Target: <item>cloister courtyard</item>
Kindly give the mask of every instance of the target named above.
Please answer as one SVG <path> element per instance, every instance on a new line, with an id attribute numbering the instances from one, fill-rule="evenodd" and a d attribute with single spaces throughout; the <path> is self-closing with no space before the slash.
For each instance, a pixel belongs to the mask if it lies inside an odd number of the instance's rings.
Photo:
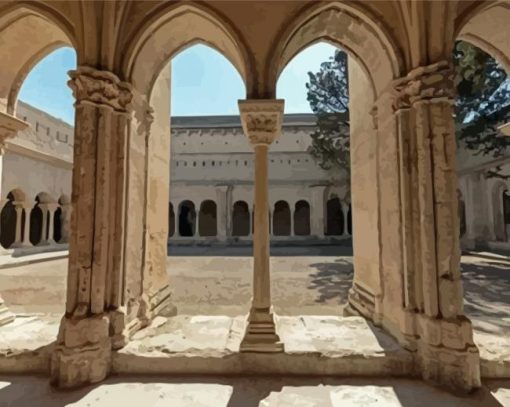
<path id="1" fill-rule="evenodd" d="M 223 315 L 233 317 L 246 314 L 249 309 L 252 290 L 252 276 L 253 260 L 250 247 L 184 247 L 169 248 L 167 260 L 167 272 L 172 284 L 172 303 L 179 315 Z M 349 246 L 314 246 L 308 247 L 272 247 L 271 267 L 272 271 L 271 286 L 275 312 L 280 315 L 342 315 L 353 277 L 352 250 Z M 478 335 L 510 336 L 510 277 L 508 273 L 510 258 L 504 255 L 486 252 L 471 252 L 463 254 L 461 263 L 464 288 L 465 313 L 472 320 L 475 331 Z M 65 305 L 67 257 L 0 269 L 0 283 L 5 301 L 14 313 L 60 319 Z"/>

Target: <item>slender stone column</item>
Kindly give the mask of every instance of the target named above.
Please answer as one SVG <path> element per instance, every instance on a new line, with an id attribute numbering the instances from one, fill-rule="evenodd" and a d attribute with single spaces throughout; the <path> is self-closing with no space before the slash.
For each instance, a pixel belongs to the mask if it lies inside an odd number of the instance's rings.
<path id="1" fill-rule="evenodd" d="M 71 205 L 69 204 L 65 204 L 61 206 L 62 213 L 61 214 L 61 238 L 59 243 L 63 244 L 64 243 L 68 243 L 69 241 L 69 229 L 70 225 L 71 209 Z"/>
<path id="2" fill-rule="evenodd" d="M 295 236 L 294 227 L 294 222 L 295 208 L 295 204 L 293 204 L 293 205 L 289 207 L 290 213 L 290 224 L 289 237 L 291 237 Z"/>
<path id="3" fill-rule="evenodd" d="M 55 212 L 58 207 L 59 206 L 56 203 L 52 204 L 48 204 L 47 206 L 48 220 L 48 232 L 47 243 L 50 244 L 54 244 L 56 243 L 54 239 L 54 220 Z"/>
<path id="4" fill-rule="evenodd" d="M 227 203 L 227 191 L 229 187 L 226 185 L 216 185 L 217 205 L 217 237 L 219 241 L 224 242 L 227 240 L 227 216 L 228 212 Z"/>
<path id="5" fill-rule="evenodd" d="M 30 240 L 30 217 L 33 207 L 28 205 L 24 207 L 25 215 L 25 220 L 23 236 L 22 246 L 27 247 L 33 246 Z"/>
<path id="6" fill-rule="evenodd" d="M 49 206 L 50 205 L 45 203 L 43 204 L 39 204 L 39 206 L 42 212 L 42 224 L 41 235 L 41 239 L 38 245 L 49 245 L 48 228 Z"/>
<path id="7" fill-rule="evenodd" d="M 17 248 L 22 247 L 22 218 L 24 207 L 24 202 L 15 201 L 13 203 L 15 207 L 16 215 L 16 220 L 15 239 L 12 245 L 10 246 L 13 248 Z"/>
<path id="8" fill-rule="evenodd" d="M 348 222 L 349 204 L 346 202 L 341 202 L 342 212 L 344 221 L 344 225 L 342 233 L 342 237 L 346 237 L 350 236 L 349 232 L 348 231 Z"/>
<path id="9" fill-rule="evenodd" d="M 254 230 L 253 242 L 254 265 L 252 306 L 248 318 L 248 326 L 240 347 L 241 352 L 283 352 L 283 346 L 276 332 L 274 318 L 272 311 L 270 289 L 269 215 L 268 200 L 268 150 L 271 143 L 280 135 L 284 108 L 284 100 L 241 100 L 239 104 L 243 129 L 254 149 L 255 153 L 254 208 L 254 222 L 256 226 Z"/>
<path id="10" fill-rule="evenodd" d="M 325 226 L 325 218 L 326 220 L 325 211 L 326 206 L 325 199 L 325 191 L 328 186 L 322 185 L 314 185 L 310 188 L 312 189 L 311 206 L 311 235 L 318 238 L 324 238 Z"/>

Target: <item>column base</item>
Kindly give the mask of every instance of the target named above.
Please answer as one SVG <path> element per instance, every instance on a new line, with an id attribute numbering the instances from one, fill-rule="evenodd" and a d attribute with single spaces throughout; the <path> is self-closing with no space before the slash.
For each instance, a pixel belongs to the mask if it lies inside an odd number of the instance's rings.
<path id="1" fill-rule="evenodd" d="M 15 315 L 11 312 L 9 310 L 3 301 L 3 300 L 0 296 L 0 327 L 14 321 L 15 317 Z"/>
<path id="2" fill-rule="evenodd" d="M 380 312 L 379 298 L 358 284 L 354 282 L 348 294 L 348 303 L 343 312 L 344 316 L 362 316 L 372 321 L 376 325 L 380 325 L 382 321 L 382 316 Z"/>
<path id="3" fill-rule="evenodd" d="M 472 326 L 470 320 L 464 316 L 459 316 L 453 320 L 435 319 L 422 314 L 417 315 L 419 339 L 417 344 L 418 352 L 418 361 L 422 376 L 426 380 L 431 381 L 449 389 L 466 393 L 473 391 L 481 386 L 479 351 L 473 341 L 472 332 Z"/>
<path id="4" fill-rule="evenodd" d="M 108 315 L 103 314 L 87 318 L 63 317 L 62 319 L 55 349 L 51 357 L 51 384 L 59 388 L 74 388 L 103 381 L 108 375 L 111 368 L 111 355 L 112 347 L 109 335 L 110 319 Z"/>
<path id="5" fill-rule="evenodd" d="M 250 352 L 273 353 L 284 352 L 284 346 L 276 332 L 273 313 L 272 312 L 262 311 L 252 309 L 248 317 L 248 324 L 245 335 L 240 345 L 240 352 Z"/>

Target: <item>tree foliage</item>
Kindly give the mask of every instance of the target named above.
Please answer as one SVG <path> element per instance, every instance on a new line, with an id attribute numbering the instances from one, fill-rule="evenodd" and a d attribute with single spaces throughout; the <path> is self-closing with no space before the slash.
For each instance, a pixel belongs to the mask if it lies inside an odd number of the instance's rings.
<path id="1" fill-rule="evenodd" d="M 510 119 L 510 86 L 503 86 L 508 76 L 496 60 L 478 48 L 466 42 L 457 41 L 453 53 L 453 60 L 455 71 L 455 84 L 457 92 L 455 111 L 456 134 L 458 140 L 463 142 L 468 149 L 474 150 L 476 154 L 499 156 L 505 152 L 510 143 L 510 138 L 499 134 L 497 127 Z M 342 168 L 348 171 L 350 166 L 349 153 L 349 105 L 347 55 L 342 50 L 336 50 L 334 55 L 321 64 L 319 71 L 315 73 L 309 72 L 309 81 L 306 85 L 308 101 L 317 119 L 317 130 L 311 135 L 312 141 L 310 152 L 323 169 Z M 497 169 L 491 176 L 502 176 Z"/>

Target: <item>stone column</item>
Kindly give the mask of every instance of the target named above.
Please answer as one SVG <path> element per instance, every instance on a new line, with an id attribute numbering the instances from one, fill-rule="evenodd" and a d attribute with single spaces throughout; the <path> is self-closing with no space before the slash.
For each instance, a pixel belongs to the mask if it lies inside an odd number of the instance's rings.
<path id="1" fill-rule="evenodd" d="M 62 213 L 61 211 L 61 238 L 59 243 L 63 244 L 69 242 L 69 238 L 70 232 L 69 234 L 71 211 L 72 208 L 70 204 L 65 204 L 61 206 Z"/>
<path id="2" fill-rule="evenodd" d="M 22 246 L 27 247 L 33 246 L 30 240 L 30 217 L 33 207 L 28 205 L 24 207 L 25 215 L 25 220 L 23 236 Z"/>
<path id="3" fill-rule="evenodd" d="M 216 185 L 217 203 L 217 236 L 218 240 L 222 242 L 226 242 L 228 235 L 229 220 L 228 222 L 229 213 L 231 212 L 230 207 L 228 204 L 229 199 L 228 198 L 229 191 L 231 191 L 231 185 Z"/>
<path id="4" fill-rule="evenodd" d="M 343 217 L 344 221 L 344 225 L 342 233 L 342 237 L 349 237 L 350 235 L 348 231 L 348 219 L 349 207 L 349 203 L 345 202 L 341 202 L 342 212 Z"/>
<path id="5" fill-rule="evenodd" d="M 284 100 L 240 100 L 239 105 L 243 130 L 254 148 L 255 156 L 254 205 L 255 212 L 254 217 L 255 228 L 253 238 L 254 265 L 252 306 L 248 318 L 248 326 L 240 347 L 241 352 L 283 352 L 283 344 L 276 333 L 274 319 L 272 311 L 270 289 L 270 254 L 269 249 L 270 241 L 269 237 L 268 200 L 268 150 L 270 145 L 281 133 L 284 105 Z"/>
<path id="6" fill-rule="evenodd" d="M 10 246 L 13 248 L 17 248 L 22 247 L 22 218 L 24 207 L 24 202 L 14 201 L 13 204 L 15 206 L 16 216 L 16 222 L 15 239 L 12 245 Z"/>
<path id="7" fill-rule="evenodd" d="M 48 226 L 52 229 L 53 229 L 50 224 L 49 226 L 48 223 L 50 209 L 50 204 L 42 203 L 43 204 L 39 204 L 39 206 L 42 212 L 42 220 L 41 239 L 38 245 L 48 245 L 49 243 L 49 238 L 48 234 L 49 230 Z"/>
<path id="8" fill-rule="evenodd" d="M 126 201 L 141 201 L 144 196 L 126 196 L 127 170 L 131 169 L 139 175 L 144 171 L 143 165 L 129 168 L 127 158 L 140 155 L 143 150 L 130 150 L 128 142 L 131 132 L 131 103 L 133 96 L 130 85 L 120 81 L 113 72 L 97 70 L 87 65 L 69 73 L 71 79 L 69 83 L 76 100 L 75 130 L 72 189 L 71 235 L 68 268 L 66 309 L 51 359 L 51 382 L 58 387 L 68 388 L 102 381 L 110 373 L 112 348 L 122 347 L 132 333 L 144 324 L 146 307 L 138 291 L 128 285 L 130 275 L 141 275 L 141 268 L 124 267 L 125 241 L 129 236 L 125 228 L 129 221 L 126 209 Z M 136 248 L 139 258 L 143 237 L 140 232 Z"/>
<path id="9" fill-rule="evenodd" d="M 393 106 L 396 115 L 400 153 L 400 186 L 402 227 L 401 234 L 403 249 L 403 284 L 400 288 L 403 292 L 404 313 L 400 322 L 400 329 L 405 338 L 404 342 L 408 348 L 417 351 L 417 358 L 423 377 L 449 387 L 465 390 L 470 390 L 480 386 L 480 364 L 478 350 L 473 341 L 471 321 L 463 314 L 463 294 L 460 267 L 459 227 L 456 164 L 456 146 L 453 113 L 454 96 L 453 69 L 448 61 L 441 61 L 430 65 L 417 68 L 394 83 L 395 95 Z M 396 290 L 385 291 L 385 302 L 402 295 Z"/>
<path id="10" fill-rule="evenodd" d="M 295 202 L 292 206 L 290 205 L 289 204 L 290 218 L 290 225 L 289 238 L 295 236 L 294 229 L 294 224 L 295 206 Z"/>
<path id="11" fill-rule="evenodd" d="M 467 175 L 466 190 L 466 197 L 464 195 L 466 224 L 466 235 L 464 240 L 471 249 L 483 248 L 484 244 L 489 239 L 488 220 L 488 205 L 487 198 L 489 191 L 487 190 L 485 177 L 482 171 L 478 171 L 471 174 Z"/>
<path id="12" fill-rule="evenodd" d="M 311 214 L 310 212 L 311 220 L 311 235 L 318 238 L 324 238 L 325 234 L 325 222 L 326 218 L 325 213 L 326 206 L 325 197 L 325 191 L 328 186 L 322 185 L 311 185 L 312 192 L 311 201 Z"/>
<path id="13" fill-rule="evenodd" d="M 55 203 L 51 204 L 47 204 L 48 211 L 47 209 L 48 215 L 48 234 L 47 243 L 51 245 L 56 243 L 54 239 L 54 220 L 55 212 L 58 207 L 59 206 Z"/>
<path id="14" fill-rule="evenodd" d="M 3 156 L 5 152 L 6 141 L 11 138 L 16 136 L 18 132 L 22 131 L 28 127 L 28 123 L 8 114 L 0 112 L 0 203 L 1 201 L 0 212 L 6 202 L 1 186 L 2 184 Z M 0 293 L 0 326 L 4 325 L 14 320 L 15 318 L 14 314 L 10 313 Z"/>

